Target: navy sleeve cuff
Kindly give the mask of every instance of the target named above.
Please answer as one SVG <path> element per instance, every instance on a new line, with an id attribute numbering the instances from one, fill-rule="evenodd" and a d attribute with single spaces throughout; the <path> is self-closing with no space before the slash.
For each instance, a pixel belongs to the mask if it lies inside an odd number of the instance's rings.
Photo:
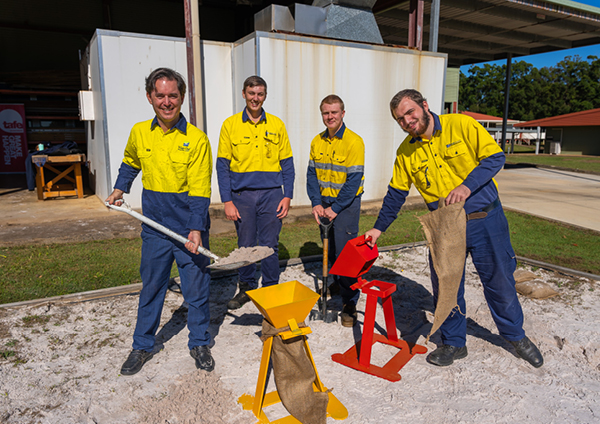
<path id="1" fill-rule="evenodd" d="M 283 186 L 284 196 L 291 199 L 293 198 L 293 194 L 295 175 L 295 170 L 294 166 L 293 157 L 289 157 L 280 161 L 280 165 L 282 170 Z"/>
<path id="2" fill-rule="evenodd" d="M 114 186 L 115 189 L 119 189 L 125 193 L 129 193 L 131 189 L 133 182 L 141 170 L 134 168 L 126 163 L 122 162 L 118 172 L 118 176 Z"/>
<path id="3" fill-rule="evenodd" d="M 384 199 L 383 204 L 376 222 L 374 228 L 380 231 L 385 232 L 396 218 L 400 210 L 403 205 L 408 194 L 408 191 L 396 189 L 388 185 L 388 191 Z"/>
<path id="4" fill-rule="evenodd" d="M 190 209 L 190 216 L 186 225 L 189 230 L 209 231 L 208 208 L 210 203 L 210 199 L 208 198 L 196 196 L 189 196 L 188 198 Z"/>
<path id="5" fill-rule="evenodd" d="M 307 192 L 308 196 L 311 201 L 312 207 L 322 204 L 321 199 L 320 188 L 319 186 L 315 167 L 309 166 L 307 170 L 306 183 Z"/>
<path id="6" fill-rule="evenodd" d="M 230 160 L 223 158 L 217 158 L 216 165 L 217 176 L 220 196 L 223 203 L 227 202 L 232 200 L 231 193 L 230 170 Z"/>

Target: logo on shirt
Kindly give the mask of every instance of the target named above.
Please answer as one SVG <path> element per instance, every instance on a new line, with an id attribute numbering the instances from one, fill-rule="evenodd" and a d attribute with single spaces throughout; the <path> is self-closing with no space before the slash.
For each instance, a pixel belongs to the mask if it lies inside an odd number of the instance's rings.
<path id="1" fill-rule="evenodd" d="M 189 142 L 187 142 L 183 143 L 184 148 L 185 147 L 188 147 L 189 146 Z"/>
<path id="2" fill-rule="evenodd" d="M 455 145 L 462 143 L 462 140 L 457 140 L 459 141 L 456 141 L 446 145 L 446 147 L 447 149 Z"/>

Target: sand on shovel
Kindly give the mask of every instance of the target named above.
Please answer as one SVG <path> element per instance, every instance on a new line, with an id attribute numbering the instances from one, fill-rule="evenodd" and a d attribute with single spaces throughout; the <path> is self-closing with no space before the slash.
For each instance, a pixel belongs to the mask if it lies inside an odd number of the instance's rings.
<path id="1" fill-rule="evenodd" d="M 273 254 L 275 252 L 272 248 L 265 246 L 256 246 L 254 247 L 244 247 L 236 249 L 230 253 L 227 257 L 221 258 L 212 265 L 221 266 L 241 262 L 255 263 Z"/>

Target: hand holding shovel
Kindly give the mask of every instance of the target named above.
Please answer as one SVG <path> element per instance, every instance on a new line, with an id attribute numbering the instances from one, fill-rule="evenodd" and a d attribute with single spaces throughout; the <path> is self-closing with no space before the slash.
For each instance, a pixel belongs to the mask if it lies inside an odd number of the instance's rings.
<path id="1" fill-rule="evenodd" d="M 259 261 L 273 254 L 273 249 L 263 246 L 259 246 L 252 248 L 243 248 L 234 250 L 228 257 L 222 258 L 218 256 L 202 246 L 198 246 L 197 252 L 214 260 L 215 262 L 207 267 L 218 270 L 234 270 L 251 264 Z M 122 206 L 118 206 L 114 204 L 105 203 L 107 207 L 126 213 L 168 236 L 185 245 L 189 240 L 158 223 L 132 210 L 130 206 L 123 201 Z"/>
<path id="2" fill-rule="evenodd" d="M 318 220 L 320 228 L 321 236 L 323 240 L 323 279 L 318 307 L 318 311 L 313 314 L 312 313 L 310 318 L 316 320 L 322 320 L 327 323 L 335 322 L 338 314 L 332 314 L 327 312 L 326 302 L 328 287 L 328 265 L 329 243 L 328 237 L 329 231 L 334 221 L 319 215 Z"/>

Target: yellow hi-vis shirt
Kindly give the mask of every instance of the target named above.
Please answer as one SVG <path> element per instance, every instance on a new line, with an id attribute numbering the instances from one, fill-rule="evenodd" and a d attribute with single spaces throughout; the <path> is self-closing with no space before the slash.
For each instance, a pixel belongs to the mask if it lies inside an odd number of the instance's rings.
<path id="1" fill-rule="evenodd" d="M 472 118 L 466 115 L 456 114 L 433 116 L 439 119 L 440 129 L 435 130 L 431 139 L 415 139 L 409 136 L 405 139 L 398 149 L 390 186 L 395 189 L 408 192 L 413 183 L 428 204 L 437 202 L 439 198 L 447 196 L 453 189 L 462 184 L 472 171 L 479 165 L 482 160 L 498 153 L 502 153 L 501 149 L 485 128 Z M 470 188 L 471 184 L 465 183 Z"/>
<path id="2" fill-rule="evenodd" d="M 314 206 L 322 201 L 329 203 L 334 203 L 336 199 L 347 205 L 351 202 L 353 198 L 363 193 L 364 189 L 364 165 L 365 149 L 363 140 L 364 139 L 343 125 L 331 139 L 326 131 L 317 135 L 311 143 L 308 174 L 315 172 L 319 187 L 321 199 L 319 199 L 311 185 L 307 185 L 309 196 Z M 351 192 L 343 193 L 342 189 L 347 182 L 354 177 L 359 177 L 353 182 L 355 189 Z M 348 199 L 338 199 L 340 195 L 346 194 Z"/>
<path id="3" fill-rule="evenodd" d="M 283 186 L 285 197 L 292 198 L 293 193 L 294 171 L 291 146 L 285 126 L 282 120 L 275 116 L 264 112 L 259 122 L 255 123 L 250 120 L 245 110 L 230 117 L 223 123 L 220 134 L 216 168 L 219 181 L 219 186 L 222 202 L 231 201 L 231 192 L 247 189 L 264 189 L 275 188 Z"/>
<path id="4" fill-rule="evenodd" d="M 210 144 L 206 135 L 196 127 L 188 123 L 182 114 L 177 124 L 165 133 L 159 125 L 156 118 L 135 124 L 131 131 L 115 187 L 128 193 L 134 180 L 141 169 L 143 187 L 142 200 L 143 214 L 176 232 L 187 235 L 186 230 L 208 230 L 209 222 L 208 214 L 211 192 L 212 156 Z"/>

